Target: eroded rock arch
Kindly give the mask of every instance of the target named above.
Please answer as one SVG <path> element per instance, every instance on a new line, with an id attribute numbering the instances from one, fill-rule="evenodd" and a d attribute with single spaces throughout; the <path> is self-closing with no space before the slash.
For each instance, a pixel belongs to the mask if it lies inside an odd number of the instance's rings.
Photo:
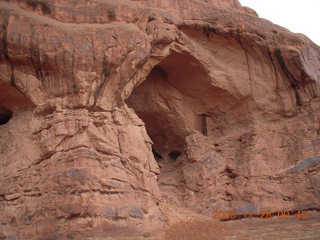
<path id="1" fill-rule="evenodd" d="M 15 97 L 0 106 L 13 111 L 13 118 L 0 128 L 3 143 L 0 180 L 1 237 L 25 239 L 63 239 L 92 236 L 139 235 L 161 232 L 166 219 L 161 211 L 161 197 L 157 183 L 159 168 L 152 152 L 152 140 L 157 154 L 183 160 L 179 174 L 183 177 L 184 193 L 189 208 L 206 215 L 211 208 L 245 210 L 255 210 L 272 205 L 271 212 L 286 207 L 299 210 L 307 202 L 307 208 L 319 209 L 318 189 L 319 185 L 318 110 L 320 49 L 309 40 L 258 18 L 252 11 L 244 10 L 236 0 L 228 0 L 221 4 L 216 1 L 187 1 L 192 10 L 180 12 L 183 1 L 167 4 L 163 1 L 67 1 L 10 1 L 0 1 L 0 36 L 1 100 L 11 99 L 3 93 L 12 92 Z M 11 108 L 19 94 L 23 100 L 17 109 Z M 125 100 L 131 95 L 128 102 L 142 118 L 126 105 Z M 27 102 L 28 109 L 24 112 L 19 108 Z M 203 129 L 202 121 L 206 121 L 207 131 Z M 8 91 L 10 84 L 14 86 L 14 91 Z M 141 100 L 140 92 L 147 97 Z M 153 94 L 158 98 L 153 104 Z"/>

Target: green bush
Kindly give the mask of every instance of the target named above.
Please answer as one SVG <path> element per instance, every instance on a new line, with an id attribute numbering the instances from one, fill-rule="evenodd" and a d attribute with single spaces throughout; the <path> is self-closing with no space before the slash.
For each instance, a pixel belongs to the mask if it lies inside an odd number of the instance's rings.
<path id="1" fill-rule="evenodd" d="M 115 9 L 108 9 L 107 12 L 108 19 L 111 21 L 113 21 L 117 18 L 116 17 Z"/>
<path id="2" fill-rule="evenodd" d="M 27 3 L 27 4 L 33 8 L 33 10 L 34 10 L 39 7 L 44 14 L 50 14 L 51 12 L 50 5 L 46 2 L 38 0 L 28 0 Z"/>

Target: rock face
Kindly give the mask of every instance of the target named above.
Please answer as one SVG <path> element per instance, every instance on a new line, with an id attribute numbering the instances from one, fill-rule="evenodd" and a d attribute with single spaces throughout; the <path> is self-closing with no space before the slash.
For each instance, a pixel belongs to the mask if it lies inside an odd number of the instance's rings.
<path id="1" fill-rule="evenodd" d="M 129 236 L 161 233 L 167 217 L 160 209 L 162 199 L 171 198 L 197 213 L 208 214 L 214 209 L 235 211 L 240 215 L 245 211 L 267 209 L 274 212 L 284 209 L 296 210 L 320 208 L 320 84 L 320 48 L 304 36 L 295 34 L 258 17 L 253 10 L 242 7 L 237 0 L 183 1 L 155 0 L 117 1 L 8 0 L 0 2 L 0 199 L 1 218 L 0 239 L 75 239 L 96 236 Z"/>

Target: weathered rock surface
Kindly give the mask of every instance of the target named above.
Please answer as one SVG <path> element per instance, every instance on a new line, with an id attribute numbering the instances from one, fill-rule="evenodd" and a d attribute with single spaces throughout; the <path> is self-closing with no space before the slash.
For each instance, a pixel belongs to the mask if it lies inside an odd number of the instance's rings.
<path id="1" fill-rule="evenodd" d="M 149 236 L 161 233 L 167 217 L 160 207 L 163 199 L 171 199 L 197 213 L 208 215 L 213 209 L 257 212 L 262 209 L 273 211 L 281 210 L 320 209 L 320 87 L 320 48 L 302 35 L 294 34 L 259 17 L 253 10 L 243 7 L 236 0 L 184 1 L 139 0 L 135 1 L 113 1 L 1 0 L 0 5 L 0 199 L 1 218 L 0 235 L 3 239 L 76 239 L 97 236 Z"/>

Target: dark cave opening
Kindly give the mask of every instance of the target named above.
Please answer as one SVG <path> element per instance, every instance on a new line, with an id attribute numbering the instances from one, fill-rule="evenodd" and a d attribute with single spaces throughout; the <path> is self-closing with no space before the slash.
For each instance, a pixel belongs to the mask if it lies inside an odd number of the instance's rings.
<path id="1" fill-rule="evenodd" d="M 183 153 L 179 151 L 173 151 L 168 154 L 169 159 L 173 161 L 177 160 L 177 158 Z"/>
<path id="2" fill-rule="evenodd" d="M 133 109 L 140 119 L 144 122 L 147 133 L 152 141 L 152 152 L 160 170 L 158 177 L 158 186 L 161 193 L 166 199 L 170 199 L 174 202 L 185 202 L 184 196 L 188 192 L 185 177 L 185 166 L 189 163 L 188 158 L 188 145 L 193 146 L 198 143 L 188 142 L 188 137 L 196 132 L 206 136 L 211 135 L 211 129 L 213 125 L 212 114 L 209 110 L 219 108 L 219 104 L 225 103 L 219 99 L 225 99 L 226 93 L 219 88 L 211 86 L 210 78 L 202 63 L 190 54 L 174 52 L 153 68 L 145 80 L 133 90 L 126 103 L 129 107 Z"/>
<path id="3" fill-rule="evenodd" d="M 129 97 L 126 102 L 129 107 L 134 109 L 139 118 L 143 120 L 148 134 L 153 142 L 153 155 L 157 161 L 167 160 L 170 162 L 177 159 L 185 149 L 186 141 L 186 137 L 195 131 L 207 135 L 208 131 L 208 118 L 204 113 L 206 112 L 200 99 L 205 96 L 205 92 L 209 90 L 209 78 L 207 73 L 201 63 L 190 54 L 182 54 L 174 51 L 170 55 L 152 69 L 144 82 L 135 88 Z"/>
<path id="4" fill-rule="evenodd" d="M 13 116 L 13 112 L 12 111 L 7 109 L 3 107 L 0 107 L 0 125 L 4 125 L 8 123 L 12 117 Z"/>
<path id="5" fill-rule="evenodd" d="M 164 158 L 157 152 L 153 149 L 152 148 L 152 152 L 154 157 L 157 161 L 159 161 Z"/>
<path id="6" fill-rule="evenodd" d="M 176 151 L 182 152 L 185 144 L 183 124 L 181 117 L 176 116 L 176 114 L 171 111 L 172 107 L 175 103 L 169 99 L 175 94 L 177 94 L 167 79 L 167 72 L 157 65 L 150 73 L 146 81 L 134 90 L 127 102 L 129 107 L 133 108 L 137 114 L 144 122 L 148 134 L 153 142 L 152 151 L 154 156 L 157 161 L 162 161 L 166 159 L 170 159 L 169 153 Z"/>
<path id="7" fill-rule="evenodd" d="M 0 98 L 0 125 L 4 125 L 8 123 L 12 118 L 17 116 L 22 111 L 29 109 L 29 110 L 34 108 L 34 104 L 20 91 L 15 87 L 5 82 L 0 82 L 0 87 L 1 91 Z"/>

